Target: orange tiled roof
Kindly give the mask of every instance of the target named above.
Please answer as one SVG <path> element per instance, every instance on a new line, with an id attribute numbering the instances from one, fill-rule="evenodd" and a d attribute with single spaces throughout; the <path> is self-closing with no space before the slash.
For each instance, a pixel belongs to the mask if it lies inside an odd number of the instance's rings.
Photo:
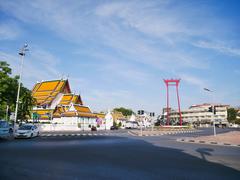
<path id="1" fill-rule="evenodd" d="M 38 113 L 36 114 L 40 115 L 40 119 L 49 119 L 49 115 L 51 115 L 53 111 L 53 109 L 40 109 L 36 110 L 32 110 L 32 113 Z"/>
<path id="2" fill-rule="evenodd" d="M 44 115 L 48 113 L 52 113 L 54 111 L 51 109 L 40 109 L 36 110 L 32 110 L 33 113 L 36 113 L 40 115 Z"/>
<path id="3" fill-rule="evenodd" d="M 88 113 L 78 112 L 78 116 L 83 117 L 88 117 L 97 118 L 97 116 L 96 115 L 92 113 Z"/>
<path id="4" fill-rule="evenodd" d="M 71 103 L 76 104 L 78 104 L 83 105 L 80 95 L 69 94 L 65 94 L 65 96 L 64 94 L 59 104 L 60 105 L 70 105 Z"/>
<path id="5" fill-rule="evenodd" d="M 78 112 L 85 113 L 92 113 L 90 109 L 89 108 L 89 107 L 84 106 L 74 105 L 74 107 Z"/>
<path id="6" fill-rule="evenodd" d="M 91 111 L 88 107 L 80 105 L 74 105 L 75 111 L 66 111 L 61 114 L 62 116 L 67 117 L 88 117 L 97 118 L 97 116 L 91 112 Z"/>
<path id="7" fill-rule="evenodd" d="M 127 118 L 121 113 L 123 112 L 114 111 L 112 114 L 114 120 L 125 119 Z"/>
<path id="8" fill-rule="evenodd" d="M 55 80 L 53 81 L 44 81 L 40 83 L 37 83 L 34 87 L 32 91 L 32 95 L 36 100 L 36 104 L 39 105 L 46 105 L 51 103 L 60 92 L 65 93 L 69 93 L 71 92 L 70 89 L 68 82 L 68 80 Z"/>

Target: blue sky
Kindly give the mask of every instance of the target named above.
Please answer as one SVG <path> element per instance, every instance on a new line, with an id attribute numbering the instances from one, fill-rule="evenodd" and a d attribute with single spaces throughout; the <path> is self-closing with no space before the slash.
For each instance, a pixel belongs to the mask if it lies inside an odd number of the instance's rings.
<path id="1" fill-rule="evenodd" d="M 65 1 L 50 1 L 34 0 L 14 1 L 0 0 L 0 58 L 11 64 L 14 74 L 18 74 L 20 61 L 17 52 L 26 41 L 30 50 L 25 59 L 23 79 L 24 85 L 30 88 L 38 81 L 57 79 L 68 76 L 73 93 L 80 93 L 85 104 L 90 106 L 92 110 L 99 111 L 122 106 L 134 109 L 143 109 L 160 113 L 166 102 L 166 90 L 163 79 L 172 78 L 181 78 L 179 90 L 182 108 L 187 108 L 193 104 L 212 102 L 238 106 L 240 102 L 240 13 L 240 2 L 231 0 L 186 0 L 182 1 L 176 0 L 140 1 L 81 1 L 77 0 Z M 171 105 L 176 108 L 176 97 L 174 93 L 174 88 L 171 88 Z M 205 87 L 212 89 L 213 93 L 202 91 Z"/>

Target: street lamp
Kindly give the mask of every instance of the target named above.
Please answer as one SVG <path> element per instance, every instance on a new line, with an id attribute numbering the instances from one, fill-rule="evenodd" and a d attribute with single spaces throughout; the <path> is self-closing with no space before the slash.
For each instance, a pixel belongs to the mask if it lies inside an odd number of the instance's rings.
<path id="1" fill-rule="evenodd" d="M 214 136 L 216 136 L 216 129 L 215 125 L 214 112 L 214 105 L 212 108 L 212 118 L 213 124 Z M 204 90 L 209 92 L 213 93 L 213 91 L 207 88 L 204 88 Z"/>
<path id="2" fill-rule="evenodd" d="M 14 126 L 14 131 L 15 129 L 15 125 L 17 121 L 17 117 L 18 109 L 19 99 L 21 84 L 22 77 L 23 65 L 24 59 L 26 52 L 27 50 L 28 52 L 27 46 L 28 48 L 28 44 L 25 43 L 24 45 L 20 50 L 19 54 L 21 57 L 21 63 L 20 70 L 19 79 L 18 88 L 17 95 L 16 106 L 15 111 Z"/>

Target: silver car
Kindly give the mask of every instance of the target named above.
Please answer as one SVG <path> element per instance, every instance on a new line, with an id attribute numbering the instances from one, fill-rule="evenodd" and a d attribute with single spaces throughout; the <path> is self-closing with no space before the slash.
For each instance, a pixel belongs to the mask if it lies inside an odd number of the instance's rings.
<path id="1" fill-rule="evenodd" d="M 0 120 L 0 138 L 7 138 L 12 136 L 13 134 L 13 128 L 7 121 L 1 120 Z"/>

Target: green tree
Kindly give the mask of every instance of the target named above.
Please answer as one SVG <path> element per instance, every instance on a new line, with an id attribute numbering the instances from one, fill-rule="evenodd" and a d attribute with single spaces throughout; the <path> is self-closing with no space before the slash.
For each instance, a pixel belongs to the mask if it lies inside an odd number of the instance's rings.
<path id="1" fill-rule="evenodd" d="M 237 110 L 236 110 L 233 108 L 229 108 L 227 111 L 227 118 L 230 123 L 235 123 L 237 115 Z"/>
<path id="2" fill-rule="evenodd" d="M 114 108 L 114 111 L 120 112 L 125 116 L 129 116 L 135 113 L 131 110 L 133 109 L 129 109 L 122 107 L 119 108 Z"/>
<path id="3" fill-rule="evenodd" d="M 9 63 L 2 61 L 0 61 L 0 118 L 5 118 L 6 110 L 8 105 L 10 108 L 10 112 L 13 107 L 16 100 L 16 93 L 15 93 L 17 89 L 17 79 L 18 77 L 11 78 L 10 76 L 12 72 L 10 67 L 9 69 Z"/>
<path id="4" fill-rule="evenodd" d="M 115 120 L 113 123 L 113 127 L 114 125 L 116 128 L 117 124 Z"/>
<path id="5" fill-rule="evenodd" d="M 122 125 L 122 123 L 120 121 L 118 124 L 119 129 Z"/>
<path id="6" fill-rule="evenodd" d="M 10 68 L 8 63 L 4 61 L 0 61 L 0 117 L 1 119 L 5 119 L 7 106 L 9 107 L 9 113 L 14 112 L 16 104 L 17 89 L 18 87 L 19 76 L 15 76 L 13 77 L 11 76 L 12 72 L 11 68 Z M 31 91 L 26 88 L 21 84 L 20 99 L 19 110 L 18 114 L 18 118 L 23 119 L 21 120 L 26 119 L 27 114 L 29 117 L 30 113 L 30 109 L 32 108 L 34 101 L 31 95 Z"/>
<path id="7" fill-rule="evenodd" d="M 19 106 L 18 115 L 18 119 L 22 120 L 21 121 L 31 118 L 31 112 L 33 105 L 34 107 L 35 99 L 32 98 L 31 91 L 24 87 L 21 87 L 20 96 L 20 98 L 19 102 L 20 102 Z"/>

